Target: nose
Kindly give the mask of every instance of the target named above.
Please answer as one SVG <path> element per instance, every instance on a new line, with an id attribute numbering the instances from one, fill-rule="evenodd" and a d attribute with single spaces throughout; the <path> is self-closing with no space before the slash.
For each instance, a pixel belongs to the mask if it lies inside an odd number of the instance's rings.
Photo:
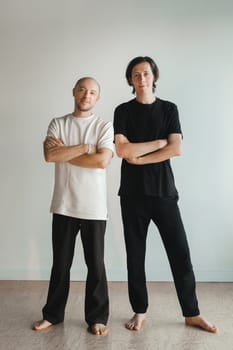
<path id="1" fill-rule="evenodd" d="M 144 75 L 142 74 L 139 75 L 139 80 L 140 82 L 144 81 Z"/>
<path id="2" fill-rule="evenodd" d="M 90 94 L 89 91 L 86 90 L 84 94 L 84 96 L 86 99 L 89 95 Z"/>

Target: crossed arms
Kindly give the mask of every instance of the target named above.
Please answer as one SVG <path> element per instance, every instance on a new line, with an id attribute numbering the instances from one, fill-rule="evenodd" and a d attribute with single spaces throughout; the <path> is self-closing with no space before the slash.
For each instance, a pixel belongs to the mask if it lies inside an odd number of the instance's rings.
<path id="1" fill-rule="evenodd" d="M 115 140 L 116 152 L 119 157 L 125 159 L 128 163 L 136 165 L 141 165 L 161 162 L 171 158 L 177 156 L 181 155 L 181 134 L 169 134 L 167 139 L 156 140 L 154 141 L 136 143 L 132 143 L 122 134 L 115 134 Z"/>
<path id="2" fill-rule="evenodd" d="M 170 134 L 167 139 L 162 139 L 153 141 L 136 143 L 131 143 L 123 134 L 117 134 L 115 137 L 116 152 L 119 157 L 124 159 L 131 164 L 138 165 L 148 164 L 161 162 L 176 156 L 181 155 L 181 134 Z M 107 148 L 103 148 L 99 149 L 93 144 L 90 151 L 88 144 L 83 144 L 70 146 L 66 146 L 61 140 L 51 137 L 47 137 L 44 142 L 44 157 L 47 162 L 67 162 L 73 165 L 89 168 L 106 168 L 109 164 L 113 155 L 111 150 Z"/>
<path id="3" fill-rule="evenodd" d="M 44 142 L 44 157 L 47 162 L 67 162 L 73 165 L 88 168 L 106 168 L 110 162 L 113 155 L 111 150 L 107 148 L 103 148 L 99 149 L 93 145 L 84 144 L 69 146 L 64 145 L 64 143 L 59 139 L 51 137 L 47 137 Z"/>

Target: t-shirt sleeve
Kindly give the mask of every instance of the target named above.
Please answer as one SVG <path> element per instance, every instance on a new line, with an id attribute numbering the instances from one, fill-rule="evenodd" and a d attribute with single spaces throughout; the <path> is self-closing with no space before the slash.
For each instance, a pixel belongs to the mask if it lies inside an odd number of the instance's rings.
<path id="1" fill-rule="evenodd" d="M 125 136 L 127 136 L 127 130 L 126 117 L 126 113 L 125 108 L 121 105 L 117 107 L 116 108 L 114 112 L 114 120 L 113 124 L 114 128 L 114 134 L 122 134 Z"/>
<path id="2" fill-rule="evenodd" d="M 59 132 L 58 124 L 57 123 L 55 117 L 50 123 L 48 127 L 47 133 L 47 137 L 51 137 L 58 138 L 60 137 Z"/>
<path id="3" fill-rule="evenodd" d="M 174 133 L 182 134 L 181 126 L 179 118 L 179 114 L 177 106 L 174 104 L 173 103 L 170 107 L 169 115 L 168 120 L 167 129 L 167 133 L 168 135 Z"/>
<path id="4" fill-rule="evenodd" d="M 113 141 L 114 137 L 113 132 L 113 126 L 111 122 L 107 122 L 104 126 L 100 134 L 97 145 L 99 149 L 100 148 L 107 148 L 113 151 L 114 151 L 114 146 Z"/>

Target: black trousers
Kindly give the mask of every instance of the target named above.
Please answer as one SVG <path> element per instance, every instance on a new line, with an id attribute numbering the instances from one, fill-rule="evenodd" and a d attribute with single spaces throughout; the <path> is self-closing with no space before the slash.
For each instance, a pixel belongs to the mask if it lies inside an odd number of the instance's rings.
<path id="1" fill-rule="evenodd" d="M 42 310 L 43 318 L 54 324 L 64 321 L 65 308 L 69 292 L 70 280 L 70 270 L 73 260 L 76 236 L 80 230 L 81 238 L 84 251 L 84 256 L 88 271 L 86 283 L 85 306 L 85 319 L 88 324 L 101 323 L 106 324 L 108 319 L 109 311 L 109 302 L 104 260 L 104 239 L 106 224 L 106 220 L 84 220 L 56 214 L 54 214 L 52 228 L 53 258 L 53 262 L 47 300 L 46 304 Z"/>
<path id="2" fill-rule="evenodd" d="M 145 264 L 146 242 L 148 227 L 151 220 L 155 223 L 160 233 L 169 261 L 173 276 L 178 297 L 181 306 L 182 312 L 185 317 L 195 316 L 199 315 L 198 303 L 195 290 L 195 281 L 187 239 L 176 199 L 152 197 L 146 196 L 138 198 L 126 196 L 121 196 L 121 206 L 127 257 L 128 281 L 129 298 L 132 308 L 135 313 L 145 313 L 148 306 L 148 297 L 146 285 Z"/>

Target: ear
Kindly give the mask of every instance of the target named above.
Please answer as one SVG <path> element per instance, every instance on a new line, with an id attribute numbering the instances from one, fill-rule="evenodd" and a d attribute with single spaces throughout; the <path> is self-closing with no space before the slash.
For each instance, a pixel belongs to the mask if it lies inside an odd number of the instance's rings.
<path id="1" fill-rule="evenodd" d="M 73 88 L 72 92 L 73 98 L 75 95 L 75 88 Z"/>

